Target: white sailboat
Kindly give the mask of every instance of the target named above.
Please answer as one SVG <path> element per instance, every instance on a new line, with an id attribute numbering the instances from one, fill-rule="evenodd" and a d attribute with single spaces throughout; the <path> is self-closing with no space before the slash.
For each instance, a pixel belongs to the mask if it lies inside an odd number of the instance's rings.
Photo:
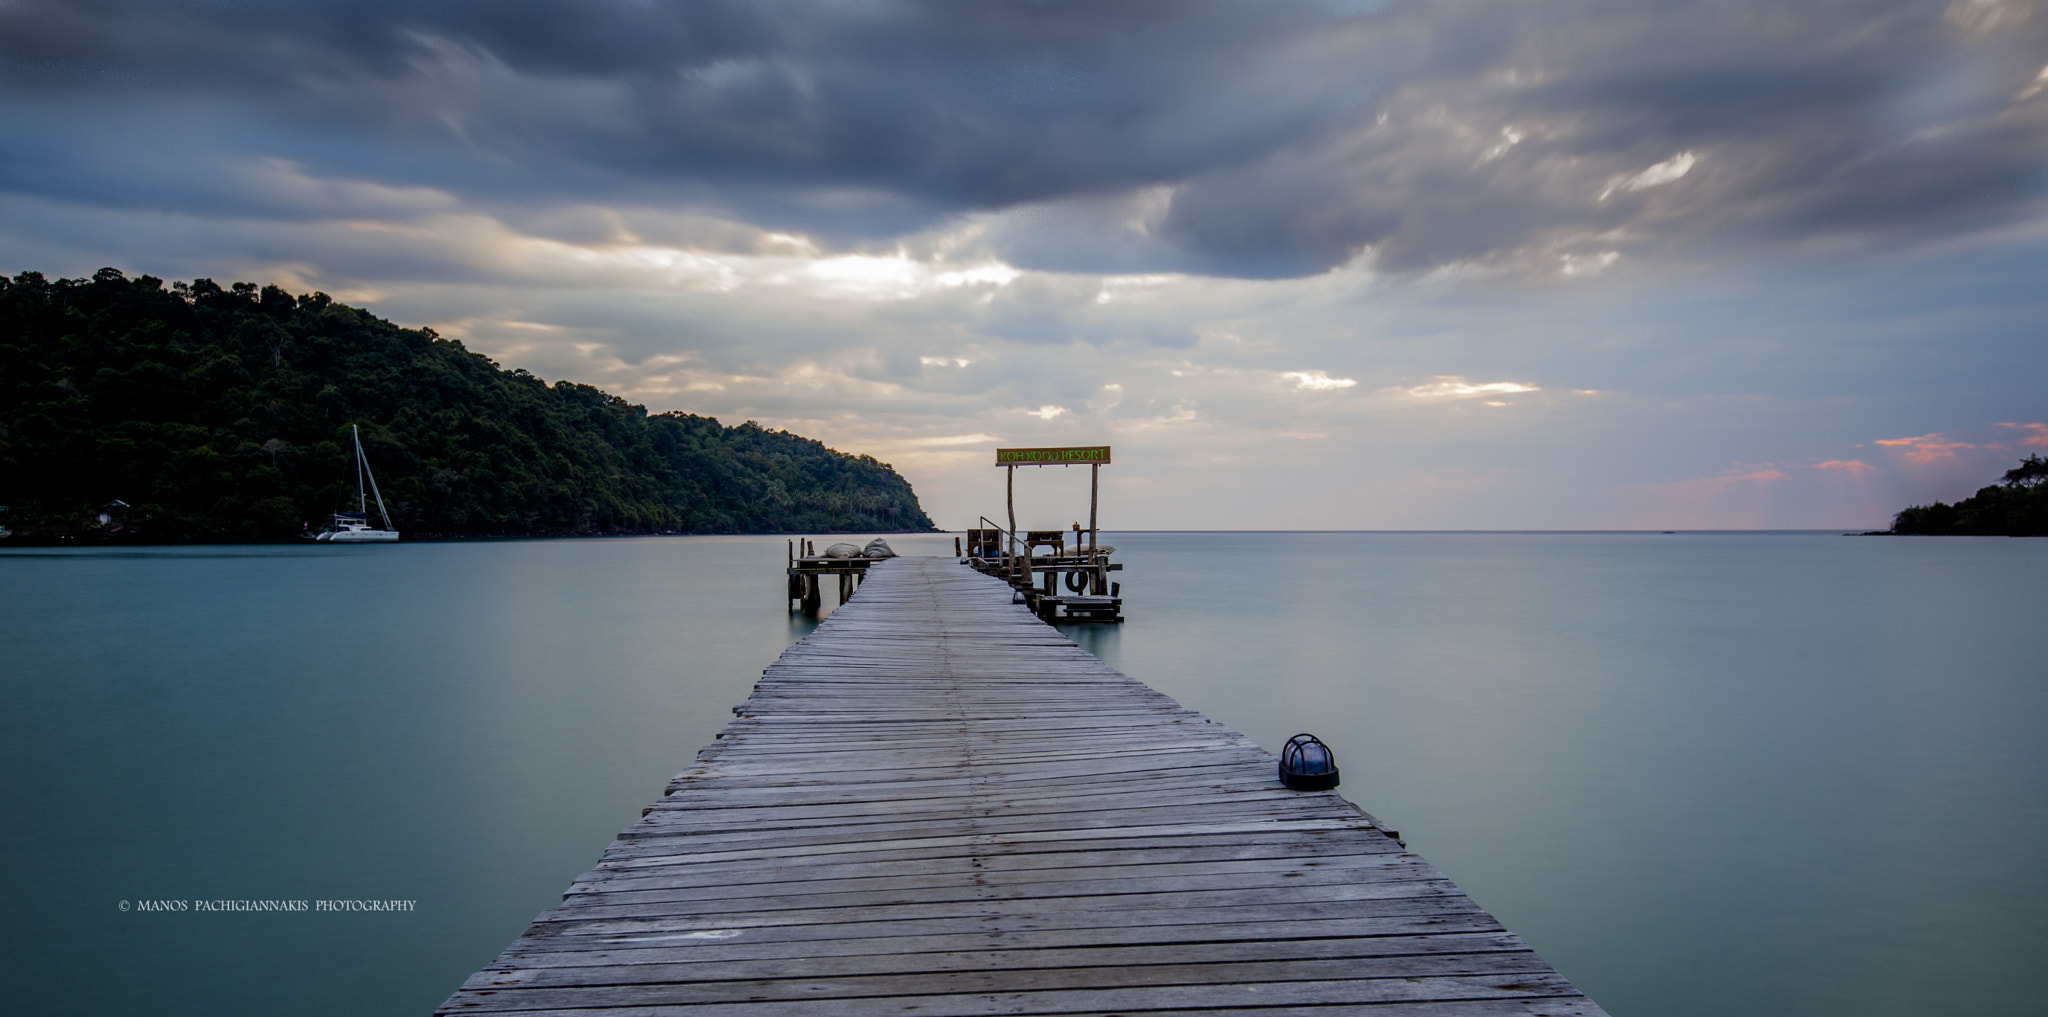
<path id="1" fill-rule="evenodd" d="M 335 513 L 333 528 L 317 535 L 314 540 L 329 542 L 396 542 L 401 535 L 392 526 L 364 454 L 358 428 L 351 424 L 358 472 L 359 512 L 354 514 Z M 381 530 L 368 525 L 367 499 L 374 496 L 384 525 Z"/>

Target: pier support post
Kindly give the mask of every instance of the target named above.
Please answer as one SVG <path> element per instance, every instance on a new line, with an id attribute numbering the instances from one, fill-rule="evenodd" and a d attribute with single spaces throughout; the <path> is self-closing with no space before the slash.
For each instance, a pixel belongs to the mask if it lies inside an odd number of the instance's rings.
<path id="1" fill-rule="evenodd" d="M 1098 543 L 1097 514 L 1099 499 L 1099 472 L 1101 463 L 1090 463 L 1091 483 L 1090 508 L 1089 519 L 1089 552 L 1092 559 Z"/>
<path id="2" fill-rule="evenodd" d="M 1012 560 L 1013 576 L 1015 567 L 1016 540 L 1015 536 L 1017 529 L 1014 500 L 1014 482 L 1016 465 L 1006 465 L 1006 501 L 1008 525 L 1007 541 L 1006 545 Z"/>

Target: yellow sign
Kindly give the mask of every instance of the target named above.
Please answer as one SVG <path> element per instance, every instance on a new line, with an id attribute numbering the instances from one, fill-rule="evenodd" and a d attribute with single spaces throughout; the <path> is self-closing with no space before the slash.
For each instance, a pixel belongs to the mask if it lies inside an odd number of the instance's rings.
<path id="1" fill-rule="evenodd" d="M 1087 446 L 1081 447 L 1038 448 L 1000 448 L 996 450 L 996 466 L 1045 465 L 1109 464 L 1111 460 L 1110 446 Z"/>

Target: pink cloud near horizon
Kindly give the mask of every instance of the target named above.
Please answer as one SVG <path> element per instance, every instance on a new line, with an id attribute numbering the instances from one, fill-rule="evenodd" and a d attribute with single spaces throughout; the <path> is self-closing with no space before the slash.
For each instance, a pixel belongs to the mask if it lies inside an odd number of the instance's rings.
<path id="1" fill-rule="evenodd" d="M 1787 479 L 1787 473 L 1771 464 L 1737 464 L 1740 472 L 1633 486 L 1626 501 L 1633 503 L 1621 525 L 1642 528 L 1761 528 L 1777 524 L 1775 492 L 1782 490 L 1776 482 Z"/>
<path id="2" fill-rule="evenodd" d="M 1789 475 L 1773 466 L 1767 466 L 1744 473 L 1729 473 L 1715 476 L 1641 485 L 1641 490 L 1674 493 L 1694 497 L 1709 496 L 1739 484 L 1751 482 L 1762 482 L 1784 479 Z"/>
<path id="3" fill-rule="evenodd" d="M 1963 442 L 1949 441 L 1944 433 L 1937 432 L 1919 436 L 1893 439 L 1876 439 L 1876 445 L 1899 449 L 1908 461 L 1918 463 L 1932 463 L 1955 458 L 1958 450 L 1987 448 L 1996 446 L 1981 446 Z"/>
<path id="4" fill-rule="evenodd" d="M 2035 422 L 2031 423 L 2001 422 L 1996 426 L 2018 430 L 2024 433 L 2024 437 L 2020 438 L 2019 444 L 2023 446 L 2035 446 L 2048 447 L 2048 423 Z"/>

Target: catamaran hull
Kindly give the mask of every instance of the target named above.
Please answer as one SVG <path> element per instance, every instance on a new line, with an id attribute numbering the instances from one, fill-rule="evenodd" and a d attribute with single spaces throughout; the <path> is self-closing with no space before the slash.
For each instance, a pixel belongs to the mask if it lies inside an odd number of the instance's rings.
<path id="1" fill-rule="evenodd" d="M 395 531 L 374 530 L 370 531 L 338 531 L 319 534 L 315 537 L 315 541 L 344 543 L 393 542 L 399 540 L 399 533 Z"/>

